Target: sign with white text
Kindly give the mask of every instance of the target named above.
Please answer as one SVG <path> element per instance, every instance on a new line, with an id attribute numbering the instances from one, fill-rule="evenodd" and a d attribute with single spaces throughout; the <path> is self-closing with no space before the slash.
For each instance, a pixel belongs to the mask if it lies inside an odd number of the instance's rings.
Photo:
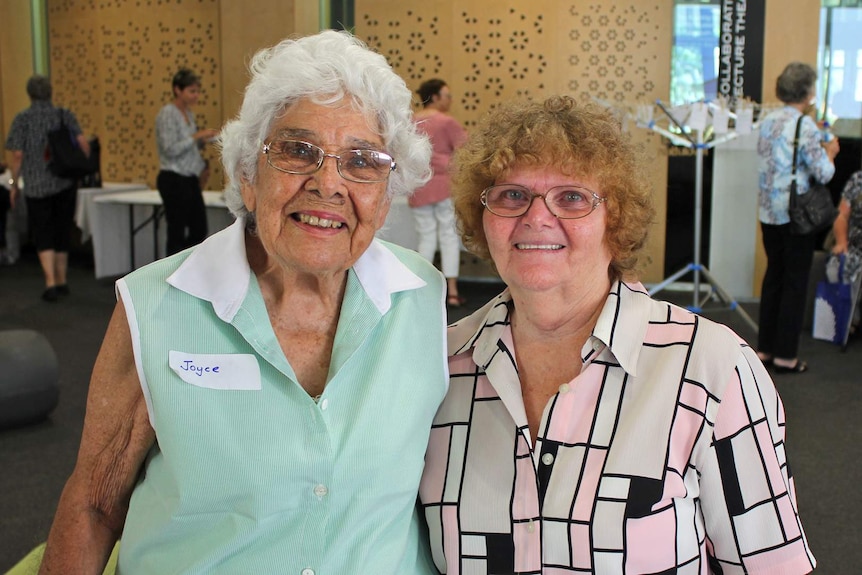
<path id="1" fill-rule="evenodd" d="M 719 40 L 718 94 L 724 96 L 730 101 L 745 98 L 758 102 L 762 100 L 763 53 L 765 12 L 765 0 L 721 0 L 721 22 Z"/>

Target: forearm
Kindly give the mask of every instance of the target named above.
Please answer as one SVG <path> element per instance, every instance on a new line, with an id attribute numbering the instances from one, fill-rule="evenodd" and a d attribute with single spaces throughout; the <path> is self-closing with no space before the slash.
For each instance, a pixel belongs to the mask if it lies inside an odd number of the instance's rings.
<path id="1" fill-rule="evenodd" d="M 848 244 L 848 224 L 847 219 L 843 217 L 840 213 L 833 224 L 833 231 L 835 238 L 835 246 L 840 251 L 846 251 Z"/>
<path id="2" fill-rule="evenodd" d="M 101 575 L 108 560 L 114 545 L 120 536 L 121 529 L 112 528 L 108 522 L 116 522 L 116 517 L 107 521 L 103 514 L 88 504 L 84 488 L 79 488 L 74 475 L 66 485 L 60 500 L 55 518 L 50 531 L 39 575 L 65 574 L 69 573 Z"/>

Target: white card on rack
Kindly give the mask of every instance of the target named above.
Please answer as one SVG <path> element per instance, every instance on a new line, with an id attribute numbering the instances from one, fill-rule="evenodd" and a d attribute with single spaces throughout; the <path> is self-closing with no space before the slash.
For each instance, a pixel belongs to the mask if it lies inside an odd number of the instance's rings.
<path id="1" fill-rule="evenodd" d="M 697 131 L 702 131 L 706 128 L 707 122 L 707 108 L 705 104 L 701 102 L 692 104 L 690 111 L 690 114 L 688 118 L 688 127 Z"/>
<path id="2" fill-rule="evenodd" d="M 725 134 L 728 132 L 729 118 L 729 110 L 724 107 L 719 107 L 713 111 L 713 119 L 712 121 L 715 134 Z"/>
<path id="3" fill-rule="evenodd" d="M 753 124 L 753 108 L 749 107 L 744 107 L 737 110 L 736 126 L 735 124 L 736 131 L 739 135 L 743 135 L 751 133 Z"/>

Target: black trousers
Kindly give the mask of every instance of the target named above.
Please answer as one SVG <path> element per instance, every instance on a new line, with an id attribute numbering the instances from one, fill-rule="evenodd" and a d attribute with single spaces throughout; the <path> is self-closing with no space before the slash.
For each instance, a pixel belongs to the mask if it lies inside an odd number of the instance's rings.
<path id="1" fill-rule="evenodd" d="M 42 198 L 26 198 L 29 233 L 37 252 L 52 250 L 61 253 L 68 253 L 71 243 L 71 234 L 74 223 L 74 216 L 77 194 L 77 188 L 73 186 L 53 195 Z"/>
<path id="2" fill-rule="evenodd" d="M 181 175 L 174 172 L 162 170 L 157 177 L 157 187 L 164 206 L 167 226 L 167 239 L 166 254 L 171 255 L 197 244 L 206 239 L 208 231 L 207 227 L 206 210 L 198 177 Z"/>
<path id="3" fill-rule="evenodd" d="M 790 233 L 790 224 L 772 225 L 761 223 L 762 236 L 767 259 L 767 266 L 762 286 L 758 336 L 758 352 L 788 360 L 797 357 L 800 336 L 802 328 L 810 270 L 815 246 L 815 235 L 794 235 Z"/>

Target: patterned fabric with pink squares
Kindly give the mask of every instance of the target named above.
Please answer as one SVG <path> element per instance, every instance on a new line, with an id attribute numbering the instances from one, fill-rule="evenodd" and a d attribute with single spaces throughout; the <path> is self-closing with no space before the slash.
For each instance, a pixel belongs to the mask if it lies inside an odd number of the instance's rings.
<path id="1" fill-rule="evenodd" d="M 752 349 L 729 329 L 668 303 L 652 300 L 640 283 L 615 282 L 592 334 L 581 352 L 581 374 L 561 386 L 545 407 L 535 445 L 531 439 L 523 404 L 510 323 L 511 298 L 507 290 L 478 311 L 449 328 L 450 389 L 434 421 L 420 494 L 430 533 L 433 557 L 439 570 L 450 575 L 532 574 L 591 574 L 612 575 L 805 574 L 816 565 L 798 516 L 792 475 L 785 452 L 784 409 L 772 381 Z"/>

